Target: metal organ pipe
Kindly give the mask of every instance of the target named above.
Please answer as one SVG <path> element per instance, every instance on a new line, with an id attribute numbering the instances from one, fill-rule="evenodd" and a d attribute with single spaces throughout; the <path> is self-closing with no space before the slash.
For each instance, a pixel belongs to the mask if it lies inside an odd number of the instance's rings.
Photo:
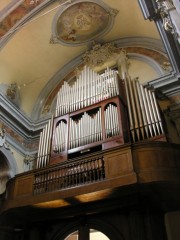
<path id="1" fill-rule="evenodd" d="M 149 112 L 150 118 L 150 123 L 154 132 L 154 135 L 157 135 L 155 125 L 154 117 L 151 106 L 150 102 L 149 93 L 148 95 L 148 91 L 145 87 L 144 91 L 145 89 L 146 100 L 147 98 L 147 104 Z"/>
<path id="2" fill-rule="evenodd" d="M 151 107 L 153 116 L 154 116 L 154 122 L 156 126 L 158 136 L 159 135 L 162 133 L 160 133 L 160 129 L 159 126 L 156 112 L 155 107 L 153 100 L 152 93 L 149 89 L 148 92 L 150 100 Z"/>
<path id="3" fill-rule="evenodd" d="M 136 86 L 136 82 L 134 81 L 132 81 L 134 95 L 136 110 L 137 108 L 137 116 L 139 125 L 140 133 L 142 137 L 143 140 L 144 138 L 144 133 L 143 124 L 142 117 L 140 109 L 140 106 L 138 98 L 138 92 Z M 138 139 L 139 141 L 140 139 L 140 134 Z"/>
<path id="4" fill-rule="evenodd" d="M 133 141 L 135 141 L 134 128 L 134 124 L 132 114 L 132 112 L 130 100 L 130 94 L 128 89 L 128 85 L 126 79 L 124 79 L 124 84 L 126 93 L 127 103 L 128 113 L 129 117 L 129 121 L 131 134 Z"/>
<path id="5" fill-rule="evenodd" d="M 91 115 L 90 115 L 86 112 L 80 117 L 82 118 L 76 119 L 70 118 L 70 122 L 69 139 L 69 149 L 75 148 L 77 147 L 102 140 L 102 129 L 101 112 L 101 108 L 99 108 L 97 112 L 95 114 Z"/>
<path id="6" fill-rule="evenodd" d="M 154 136 L 153 135 L 152 131 L 152 127 L 150 119 L 149 108 L 148 110 L 147 100 L 144 87 L 141 85 L 140 84 L 141 94 L 142 92 L 143 101 L 145 109 L 145 112 L 147 119 L 148 128 L 150 133 L 150 137 Z"/>
<path id="7" fill-rule="evenodd" d="M 39 168 L 47 166 L 49 164 L 50 150 L 52 134 L 52 130 L 53 118 L 51 118 L 48 123 L 40 134 L 40 138 L 38 151 L 37 162 L 37 168 Z"/>
<path id="8" fill-rule="evenodd" d="M 163 130 L 162 123 L 154 92 L 151 91 L 141 85 L 137 79 L 132 80 L 127 76 L 124 82 L 125 89 L 127 98 L 128 113 L 129 117 L 130 125 L 131 136 L 133 141 L 134 142 L 154 137 L 163 134 Z"/>
<path id="9" fill-rule="evenodd" d="M 106 138 L 110 138 L 110 137 L 119 135 L 120 130 L 119 126 L 118 115 L 117 107 L 112 104 L 109 104 L 105 110 L 104 114 L 105 118 L 105 134 Z"/>
<path id="10" fill-rule="evenodd" d="M 64 151 L 65 149 L 65 143 L 66 139 L 65 139 L 67 127 L 67 125 L 64 121 L 60 121 L 58 125 L 56 127 L 54 134 L 54 143 L 55 141 L 54 150 L 53 148 L 54 152 L 58 153 Z"/>
<path id="11" fill-rule="evenodd" d="M 147 118 L 145 113 L 145 109 L 143 101 L 142 93 L 140 88 L 140 84 L 138 80 L 137 79 L 135 80 L 136 84 L 136 88 L 138 93 L 138 97 L 139 101 L 140 111 L 142 115 L 143 125 L 144 131 L 148 139 L 149 135 L 148 133 Z"/>
<path id="12" fill-rule="evenodd" d="M 129 88 L 130 96 L 130 100 L 132 108 L 132 112 L 134 123 L 134 127 L 135 133 L 138 139 L 140 139 L 139 130 L 137 115 L 137 112 L 135 106 L 135 101 L 133 92 L 132 87 L 132 82 L 129 76 L 127 76 L 128 88 Z"/>
<path id="13" fill-rule="evenodd" d="M 117 72 L 108 68 L 106 69 L 104 74 L 98 74 L 90 68 L 85 66 L 83 70 L 72 86 L 71 86 L 65 81 L 57 95 L 57 99 L 55 117 L 60 116 L 65 114 L 69 112 L 75 111 L 81 108 L 88 106 L 105 99 L 111 97 L 115 96 L 119 94 Z"/>
<path id="14" fill-rule="evenodd" d="M 158 121 L 161 131 L 162 135 L 164 132 L 162 124 L 162 120 L 161 119 L 160 114 L 157 103 L 156 99 L 155 94 L 156 93 L 152 92 L 153 102 L 155 109 L 155 110 L 157 117 Z"/>

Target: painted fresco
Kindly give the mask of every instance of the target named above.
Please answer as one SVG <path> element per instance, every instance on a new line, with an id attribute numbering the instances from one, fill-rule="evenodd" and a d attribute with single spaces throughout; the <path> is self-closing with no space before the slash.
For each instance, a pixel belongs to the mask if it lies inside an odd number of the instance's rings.
<path id="1" fill-rule="evenodd" d="M 80 43 L 85 42 L 96 37 L 105 30 L 109 23 L 109 15 L 107 11 L 103 8 L 97 4 L 90 2 L 80 2 L 82 3 L 75 4 L 70 7 L 61 14 L 58 19 L 56 27 L 58 40 L 68 43 Z"/>
<path id="2" fill-rule="evenodd" d="M 30 2 L 29 0 L 25 0 L 23 3 L 16 7 L 13 11 L 9 13 L 9 15 L 4 18 L 0 23 L 0 37 L 3 37 L 8 31 L 28 14 L 33 10 L 39 5 L 44 2 L 46 1 L 44 0 L 39 0 L 34 3 L 35 4 L 30 4 Z"/>

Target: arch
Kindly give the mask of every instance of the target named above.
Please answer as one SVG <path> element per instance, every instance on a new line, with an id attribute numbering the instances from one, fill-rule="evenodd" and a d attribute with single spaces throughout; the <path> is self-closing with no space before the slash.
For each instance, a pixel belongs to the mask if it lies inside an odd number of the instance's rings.
<path id="1" fill-rule="evenodd" d="M 116 107 L 117 107 L 117 103 L 116 103 L 112 101 L 107 103 L 106 103 L 103 109 L 104 110 L 106 110 L 109 105 L 111 104 Z"/>
<path id="2" fill-rule="evenodd" d="M 67 237 L 72 233 L 80 229 L 82 230 L 83 226 L 85 228 L 98 230 L 99 231 L 106 235 L 109 239 L 114 240 L 124 240 L 124 238 L 121 232 L 120 232 L 114 227 L 106 222 L 96 218 L 92 217 L 93 218 L 85 218 L 79 219 L 68 224 L 69 225 L 64 225 L 64 227 L 61 226 L 60 230 L 53 236 L 52 240 L 63 240 Z"/>
<path id="3" fill-rule="evenodd" d="M 130 60 L 131 59 L 136 59 L 138 60 L 146 63 L 153 68 L 158 75 L 158 77 L 159 77 L 165 74 L 165 72 L 160 65 L 160 64 L 153 59 L 144 55 L 136 53 L 129 53 L 127 54 Z"/>
<path id="4" fill-rule="evenodd" d="M 1 147 L 0 150 L 0 170 L 1 168 L 0 175 L 0 194 L 3 194 L 6 189 L 6 185 L 9 179 L 13 177 L 17 172 L 17 168 L 14 157 L 11 152 L 11 151 L 6 149 L 5 147 Z"/>

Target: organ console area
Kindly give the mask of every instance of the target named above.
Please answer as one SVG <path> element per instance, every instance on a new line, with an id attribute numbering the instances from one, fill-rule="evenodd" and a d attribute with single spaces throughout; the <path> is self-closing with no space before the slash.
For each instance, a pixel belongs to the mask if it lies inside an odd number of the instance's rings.
<path id="1" fill-rule="evenodd" d="M 108 68 L 101 74 L 98 73 L 86 66 L 76 79 L 72 86 L 68 82 L 64 82 L 57 95 L 56 111 L 43 130 L 40 135 L 40 139 L 37 160 L 37 168 L 41 168 L 50 165 L 62 162 L 85 154 L 108 149 L 128 143 L 134 143 L 142 141 L 153 140 L 166 141 L 163 124 L 154 91 L 148 89 L 139 83 L 138 79 L 131 79 L 128 73 L 124 73 L 124 79 L 120 78 L 117 70 L 113 70 Z"/>

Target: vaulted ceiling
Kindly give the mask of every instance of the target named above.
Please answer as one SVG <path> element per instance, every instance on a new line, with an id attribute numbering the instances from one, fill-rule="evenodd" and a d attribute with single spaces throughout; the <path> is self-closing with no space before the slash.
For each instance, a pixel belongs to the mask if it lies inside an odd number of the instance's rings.
<path id="1" fill-rule="evenodd" d="M 165 55 L 158 32 L 153 22 L 144 20 L 140 7 L 137 0 L 100 0 L 84 1 L 76 0 L 72 1 L 28 0 L 0 0 L 0 18 L 1 22 L 0 29 L 0 81 L 1 91 L 9 100 L 13 102 L 13 96 L 7 96 L 7 90 L 12 84 L 16 84 L 18 98 L 17 102 L 14 102 L 17 107 L 28 116 L 32 117 L 36 104 L 40 105 L 44 103 L 61 80 L 65 77 L 82 62 L 82 54 L 88 50 L 92 45 L 93 41 L 104 43 L 109 42 L 113 42 L 118 43 L 120 47 L 142 47 L 146 48 L 146 53 L 149 50 L 161 51 Z M 79 31 L 76 35 L 73 29 L 67 37 L 65 32 L 75 21 L 87 20 L 86 17 L 90 10 L 82 6 L 78 13 L 70 7 L 74 5 L 82 2 L 94 4 L 98 3 L 102 11 L 98 10 L 95 15 L 91 14 L 91 18 L 90 23 L 81 24 L 81 33 L 77 25 L 75 28 Z M 97 28 L 95 33 L 92 29 L 96 28 L 96 24 L 102 24 Z M 56 32 L 57 25 L 60 32 Z M 106 17 L 103 18 L 104 10 Z M 67 9 L 71 9 L 71 11 L 65 11 Z M 106 25 L 102 21 L 107 21 Z M 84 36 L 88 34 L 88 37 Z"/>

